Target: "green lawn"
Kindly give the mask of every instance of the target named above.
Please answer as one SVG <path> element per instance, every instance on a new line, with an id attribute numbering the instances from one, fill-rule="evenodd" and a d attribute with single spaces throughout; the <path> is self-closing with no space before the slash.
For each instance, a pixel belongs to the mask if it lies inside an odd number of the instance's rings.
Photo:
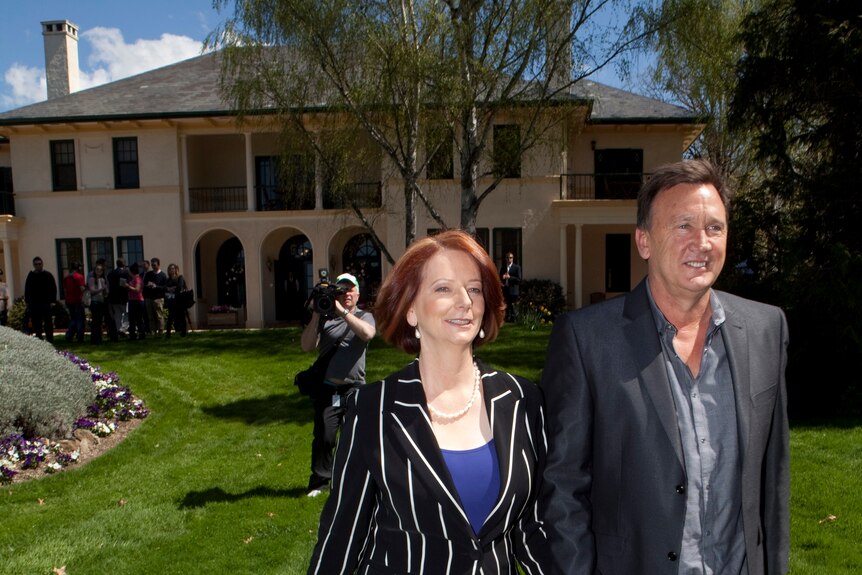
<path id="1" fill-rule="evenodd" d="M 325 498 L 305 498 L 311 431 L 311 405 L 293 389 L 292 374 L 310 364 L 314 356 L 300 353 L 298 328 L 277 330 L 192 333 L 188 338 L 73 347 L 75 352 L 104 369 L 118 371 L 122 381 L 151 408 L 151 416 L 120 445 L 98 459 L 62 473 L 0 489 L 0 574 L 53 574 L 52 568 L 65 566 L 67 575 L 228 573 L 281 574 L 304 573 L 315 538 L 317 519 Z M 860 512 L 862 508 L 862 421 L 843 421 L 836 425 L 793 428 L 792 573 L 846 575 L 862 571 Z M 537 380 L 544 360 L 548 329 L 531 332 L 520 326 L 506 325 L 499 340 L 478 353 L 488 363 Z M 368 355 L 369 379 L 378 379 L 411 359 L 375 340 Z M 838 519 L 821 522 L 831 514 Z"/>

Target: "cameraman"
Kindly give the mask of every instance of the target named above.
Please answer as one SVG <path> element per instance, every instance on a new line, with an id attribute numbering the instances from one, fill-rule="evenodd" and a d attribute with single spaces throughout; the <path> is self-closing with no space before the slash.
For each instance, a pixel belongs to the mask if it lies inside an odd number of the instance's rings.
<path id="1" fill-rule="evenodd" d="M 312 447 L 311 475 L 308 484 L 308 497 L 315 497 L 328 488 L 332 473 L 333 453 L 347 406 L 346 396 L 355 386 L 365 382 L 366 348 L 376 332 L 376 325 L 372 314 L 358 309 L 359 287 L 357 279 L 349 273 L 343 273 L 335 279 L 340 294 L 334 299 L 334 307 L 328 315 L 320 315 L 315 304 L 311 319 L 302 334 L 301 345 L 303 352 L 309 352 L 316 348 L 321 356 L 335 345 L 340 345 L 328 365 L 324 383 L 325 391 L 314 396 L 314 425 Z"/>

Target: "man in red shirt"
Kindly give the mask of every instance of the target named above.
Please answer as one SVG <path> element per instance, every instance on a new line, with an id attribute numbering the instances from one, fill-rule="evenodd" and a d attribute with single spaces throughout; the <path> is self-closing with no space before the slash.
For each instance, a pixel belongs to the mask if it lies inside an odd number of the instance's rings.
<path id="1" fill-rule="evenodd" d="M 81 272 L 81 265 L 77 262 L 71 262 L 69 272 L 63 279 L 63 287 L 65 303 L 69 313 L 70 319 L 69 327 L 65 335 L 66 341 L 73 341 L 76 337 L 79 342 L 84 342 L 85 316 L 83 301 L 83 294 L 86 288 L 85 280 Z"/>

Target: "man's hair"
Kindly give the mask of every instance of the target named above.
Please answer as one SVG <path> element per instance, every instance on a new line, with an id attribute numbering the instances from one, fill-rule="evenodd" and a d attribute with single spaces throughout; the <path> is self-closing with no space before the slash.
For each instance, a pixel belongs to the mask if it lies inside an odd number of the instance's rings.
<path id="1" fill-rule="evenodd" d="M 32 261 L 33 265 L 34 265 L 38 262 L 43 263 L 43 261 L 41 257 L 37 256 L 35 257 L 34 257 Z"/>
<path id="2" fill-rule="evenodd" d="M 644 230 L 649 229 L 651 222 L 651 209 L 654 201 L 660 192 L 681 184 L 710 184 L 715 187 L 725 208 L 728 218 L 730 209 L 731 192 L 727 186 L 722 175 L 717 167 L 706 159 L 692 159 L 660 166 L 649 178 L 640 189 L 637 199 L 637 228 Z"/>
<path id="3" fill-rule="evenodd" d="M 71 272 L 80 271 L 81 269 L 81 265 L 78 261 L 74 261 L 70 263 L 69 268 Z"/>
<path id="4" fill-rule="evenodd" d="M 117 268 L 121 268 L 125 267 L 125 263 L 124 259 L 120 258 L 119 257 L 116 261 L 116 266 Z"/>

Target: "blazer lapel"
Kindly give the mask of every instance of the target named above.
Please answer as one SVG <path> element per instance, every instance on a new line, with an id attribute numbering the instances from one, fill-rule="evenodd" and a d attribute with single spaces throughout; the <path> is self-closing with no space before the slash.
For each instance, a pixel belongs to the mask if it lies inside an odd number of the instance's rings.
<path id="1" fill-rule="evenodd" d="M 512 496 L 519 486 L 518 481 L 522 478 L 513 472 L 521 458 L 520 452 L 526 440 L 519 436 L 519 426 L 523 419 L 521 401 L 521 394 L 513 392 L 507 380 L 508 374 L 493 371 L 487 374 L 488 367 L 480 363 L 480 368 L 483 374 L 483 384 L 485 405 L 491 425 L 500 473 L 500 490 L 493 508 L 479 533 L 485 539 L 493 539 L 499 535 L 505 525 L 505 519 L 509 515 Z"/>
<path id="2" fill-rule="evenodd" d="M 625 331 L 630 351 L 640 374 L 640 383 L 646 390 L 670 443 L 673 447 L 680 465 L 685 466 L 675 407 L 661 345 L 657 335 L 656 325 L 647 294 L 647 283 L 644 279 L 626 298 L 624 306 L 624 316 L 630 320 L 631 324 Z"/>
<path id="3" fill-rule="evenodd" d="M 753 353 L 749 348 L 749 340 L 743 317 L 734 309 L 729 307 L 722 301 L 725 312 L 725 321 L 721 331 L 728 359 L 734 389 L 740 452 L 741 461 L 745 461 L 745 456 L 747 449 L 751 423 L 751 410 L 752 406 L 751 395 L 750 362 Z"/>
<path id="4" fill-rule="evenodd" d="M 387 380 L 387 392 L 390 397 L 384 403 L 384 433 L 387 433 L 394 449 L 404 457 L 403 462 L 395 463 L 406 467 L 409 461 L 416 474 L 417 479 L 421 481 L 447 512 L 462 516 L 464 526 L 472 534 L 468 518 L 461 505 L 460 500 L 433 432 L 427 410 L 427 403 L 418 373 L 418 361 L 414 361 L 403 370 Z"/>

